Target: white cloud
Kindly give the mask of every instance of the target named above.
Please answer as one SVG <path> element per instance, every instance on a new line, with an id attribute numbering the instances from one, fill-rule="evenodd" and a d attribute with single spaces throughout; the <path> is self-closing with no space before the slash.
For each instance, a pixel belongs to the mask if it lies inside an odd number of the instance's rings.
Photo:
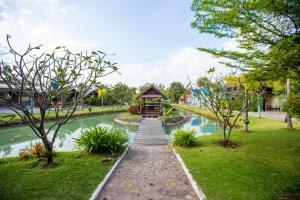
<path id="1" fill-rule="evenodd" d="M 30 10 L 25 8 L 21 8 L 23 9 L 20 9 L 20 14 L 23 15 L 31 15 L 34 13 Z"/>
<path id="2" fill-rule="evenodd" d="M 225 50 L 235 50 L 233 51 L 239 50 L 238 45 L 239 47 L 238 41 L 237 43 L 236 39 L 233 38 L 233 39 L 228 40 L 227 42 L 223 43 L 222 48 Z"/>
<path id="3" fill-rule="evenodd" d="M 60 18 L 67 12 L 71 12 L 76 11 L 76 7 L 72 5 L 63 5 L 57 0 L 48 0 L 46 4 L 37 0 L 34 1 L 28 4 L 27 0 L 23 0 L 23 2 L 17 2 L 11 1 L 11 8 L 6 4 L 0 0 L 0 44 L 5 44 L 6 33 L 12 35 L 12 42 L 17 50 L 24 50 L 29 44 L 34 45 L 38 45 L 43 44 L 44 49 L 47 51 L 59 45 L 64 45 L 73 50 L 80 50 L 93 49 L 96 45 L 93 43 L 77 40 L 69 30 L 68 24 L 63 24 L 54 20 L 53 22 L 51 18 L 45 20 L 38 17 L 37 18 L 39 10 L 44 10 L 49 15 L 55 15 L 55 17 Z"/>
<path id="4" fill-rule="evenodd" d="M 227 70 L 225 67 L 218 63 L 218 59 L 206 53 L 198 51 L 197 49 L 191 47 L 187 47 L 179 50 L 173 53 L 172 55 L 165 59 L 156 61 L 151 65 L 134 64 L 120 65 L 119 68 L 121 75 L 115 74 L 103 78 L 102 82 L 112 84 L 121 81 L 133 86 L 139 86 L 147 82 L 156 83 L 160 83 L 168 85 L 173 81 L 179 81 L 186 84 L 188 83 L 188 79 L 187 74 L 194 83 L 198 77 L 206 75 L 207 70 L 211 67 L 215 67 L 218 72 L 226 72 Z"/>
<path id="5" fill-rule="evenodd" d="M 74 50 L 89 50 L 94 49 L 100 46 L 98 42 L 87 41 L 86 36 L 81 40 L 76 37 L 76 33 L 71 32 L 67 23 L 54 19 L 63 19 L 66 13 L 74 12 L 78 9 L 73 5 L 66 5 L 62 2 L 58 0 L 49 0 L 45 3 L 39 0 L 29 1 L 30 0 L 17 1 L 14 10 L 6 9 L 0 12 L 0 43 L 5 45 L 5 34 L 12 34 L 12 43 L 18 50 L 25 49 L 29 43 L 35 45 L 44 44 L 44 49 L 48 50 L 60 45 L 65 45 Z M 119 62 L 119 66 L 121 75 L 116 73 L 102 79 L 103 82 L 112 84 L 121 81 L 133 86 L 139 86 L 146 82 L 162 83 L 167 85 L 174 81 L 180 81 L 184 83 L 188 83 L 187 74 L 194 82 L 200 75 L 205 75 L 209 67 L 216 67 L 218 71 L 224 72 L 226 69 L 222 65 L 218 63 L 218 59 L 206 53 L 199 51 L 192 47 L 185 47 L 171 53 L 169 57 L 154 60 L 152 64 L 132 63 L 131 64 Z M 0 8 L 5 4 L 0 0 Z M 225 44 L 224 47 L 233 45 L 231 43 Z M 40 15 L 46 16 L 43 19 Z"/>

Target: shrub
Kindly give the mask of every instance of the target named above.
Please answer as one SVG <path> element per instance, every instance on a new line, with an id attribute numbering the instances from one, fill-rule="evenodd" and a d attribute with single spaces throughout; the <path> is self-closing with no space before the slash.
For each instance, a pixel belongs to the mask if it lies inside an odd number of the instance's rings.
<path id="1" fill-rule="evenodd" d="M 31 154 L 36 155 L 39 159 L 39 157 L 44 156 L 47 154 L 47 151 L 44 145 L 45 144 L 40 143 L 42 142 L 39 142 L 35 143 L 35 144 L 31 146 L 30 150 L 29 150 Z"/>
<path id="2" fill-rule="evenodd" d="M 128 112 L 132 114 L 140 114 L 140 105 L 138 104 L 131 104 L 128 109 Z"/>
<path id="3" fill-rule="evenodd" d="M 165 101 L 164 103 L 163 101 L 163 108 L 167 110 L 167 111 L 171 109 L 172 107 L 172 106 L 169 102 Z"/>
<path id="4" fill-rule="evenodd" d="M 197 143 L 195 135 L 196 135 L 196 131 L 194 129 L 190 130 L 186 130 L 178 129 L 174 132 L 173 136 L 174 134 L 173 144 L 177 146 L 180 146 L 187 147 L 196 145 Z"/>
<path id="5" fill-rule="evenodd" d="M 103 127 L 97 127 L 88 130 L 84 130 L 79 138 L 75 139 L 78 146 L 78 147 L 82 147 L 89 153 L 112 153 L 110 154 L 118 153 L 125 149 L 127 145 L 128 138 L 127 134 L 123 133 L 119 129 L 115 129 Z"/>
<path id="6" fill-rule="evenodd" d="M 25 160 L 29 159 L 32 155 L 31 152 L 26 149 L 27 150 L 23 150 L 19 152 L 19 156 L 20 160 Z"/>

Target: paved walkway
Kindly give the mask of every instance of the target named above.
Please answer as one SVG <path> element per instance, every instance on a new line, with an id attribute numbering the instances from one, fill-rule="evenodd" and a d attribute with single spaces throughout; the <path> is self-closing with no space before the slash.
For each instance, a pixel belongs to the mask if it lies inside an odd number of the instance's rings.
<path id="1" fill-rule="evenodd" d="M 286 113 L 284 112 L 267 111 L 266 111 L 265 112 L 261 112 L 261 117 L 264 118 L 272 119 L 277 120 L 284 121 L 286 116 Z M 249 112 L 249 115 L 256 117 L 260 116 L 259 115 L 258 112 Z M 293 122 L 297 122 L 298 120 L 294 118 L 293 117 Z"/>
<path id="2" fill-rule="evenodd" d="M 171 148 L 167 144 L 164 130 L 161 124 L 160 120 L 150 119 L 143 120 L 129 149 L 126 155 L 96 199 L 103 200 L 179 200 L 190 199 L 197 200 L 197 196 Z"/>

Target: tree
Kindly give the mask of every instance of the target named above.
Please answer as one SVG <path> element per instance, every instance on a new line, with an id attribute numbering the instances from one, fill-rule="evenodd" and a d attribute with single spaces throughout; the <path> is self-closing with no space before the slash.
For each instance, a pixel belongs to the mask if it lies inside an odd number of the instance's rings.
<path id="1" fill-rule="evenodd" d="M 115 85 L 114 86 L 112 91 L 113 93 L 114 99 L 119 103 L 123 102 L 130 103 L 133 101 L 133 98 L 136 92 L 135 88 L 132 88 L 125 84 L 120 82 Z"/>
<path id="2" fill-rule="evenodd" d="M 237 68 L 243 70 L 257 72 L 253 74 L 261 74 L 259 77 L 265 80 L 273 79 L 283 79 L 287 80 L 287 86 L 289 81 L 286 79 L 291 79 L 300 80 L 300 65 L 299 61 L 300 49 L 300 37 L 299 33 L 300 19 L 300 5 L 299 1 L 293 0 L 261 0 L 255 1 L 233 0 L 194 0 L 192 9 L 195 13 L 195 20 L 192 24 L 192 27 L 196 28 L 202 33 L 209 33 L 222 38 L 222 37 L 235 39 L 239 44 L 240 51 L 199 48 L 199 50 L 207 52 L 219 57 L 227 58 L 229 60 L 221 62 L 227 66 Z M 287 96 L 290 92 L 288 90 L 290 87 L 287 88 Z M 290 121 L 289 112 L 288 114 L 288 121 Z M 291 127 L 290 122 L 287 127 Z"/>
<path id="3" fill-rule="evenodd" d="M 168 95 L 172 102 L 176 102 L 178 105 L 179 99 L 184 93 L 186 91 L 184 85 L 179 82 L 172 82 L 169 88 L 168 89 Z"/>
<path id="4" fill-rule="evenodd" d="M 103 109 L 103 103 L 104 97 L 108 92 L 109 91 L 105 88 L 101 88 L 103 89 L 99 88 L 98 91 L 98 97 L 101 97 L 101 106 Z"/>
<path id="5" fill-rule="evenodd" d="M 47 165 L 53 164 L 53 146 L 57 135 L 60 129 L 63 125 L 71 122 L 70 120 L 80 103 L 81 99 L 85 95 L 92 85 L 96 84 L 98 79 L 111 73 L 117 70 L 116 64 L 106 60 L 106 54 L 100 51 L 94 51 L 90 53 L 73 53 L 65 47 L 57 47 L 50 54 L 43 53 L 39 54 L 40 46 L 33 47 L 29 46 L 25 52 L 17 52 L 11 45 L 10 40 L 10 36 L 7 36 L 7 42 L 9 51 L 7 59 L 1 61 L 0 72 L 0 76 L 7 86 L 10 94 L 5 100 L 0 103 L 3 106 L 15 112 L 22 120 L 26 124 L 31 128 L 36 136 L 41 139 L 47 151 Z M 45 124 L 46 117 L 50 114 L 55 116 L 54 121 L 49 122 L 49 126 Z M 33 105 L 33 101 L 39 108 L 38 115 L 30 111 Z M 13 96 L 19 96 L 18 100 L 14 100 Z M 29 101 L 24 101 L 25 97 Z"/>
<path id="6" fill-rule="evenodd" d="M 295 117 L 300 119 L 300 94 L 296 94 L 298 95 L 292 95 L 288 97 L 286 102 L 285 103 L 285 109 L 289 110 L 289 113 L 291 113 L 291 115 Z"/>
<path id="7" fill-rule="evenodd" d="M 231 132 L 238 120 L 245 111 L 247 109 L 247 105 L 243 104 L 245 97 L 245 91 L 243 87 L 243 82 L 240 77 L 235 75 L 236 74 L 231 74 L 230 77 L 235 79 L 234 84 L 233 84 L 228 81 L 228 77 L 216 74 L 212 72 L 209 77 L 201 77 L 197 80 L 197 84 L 200 89 L 199 96 L 200 94 L 203 104 L 212 112 L 213 112 L 217 119 L 219 124 L 223 131 L 223 145 L 227 145 L 230 144 L 230 138 Z"/>
<path id="8" fill-rule="evenodd" d="M 162 84 L 147 83 L 143 84 L 143 85 L 139 87 L 139 91 L 140 93 L 144 91 L 150 87 L 152 85 L 153 85 L 160 90 L 160 92 L 166 95 L 166 90 L 164 85 Z"/>

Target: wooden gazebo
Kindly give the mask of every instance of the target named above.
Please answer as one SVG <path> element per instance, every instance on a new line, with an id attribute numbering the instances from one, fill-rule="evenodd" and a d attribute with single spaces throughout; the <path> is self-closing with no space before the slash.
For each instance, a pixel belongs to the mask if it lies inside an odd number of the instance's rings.
<path id="1" fill-rule="evenodd" d="M 161 100 L 163 99 L 167 99 L 167 97 L 160 92 L 154 85 L 151 85 L 151 86 L 140 94 L 139 95 L 136 99 L 140 99 L 141 104 L 140 105 L 140 112 L 143 117 L 153 117 L 151 118 L 159 117 L 160 115 L 162 106 L 161 105 Z"/>

